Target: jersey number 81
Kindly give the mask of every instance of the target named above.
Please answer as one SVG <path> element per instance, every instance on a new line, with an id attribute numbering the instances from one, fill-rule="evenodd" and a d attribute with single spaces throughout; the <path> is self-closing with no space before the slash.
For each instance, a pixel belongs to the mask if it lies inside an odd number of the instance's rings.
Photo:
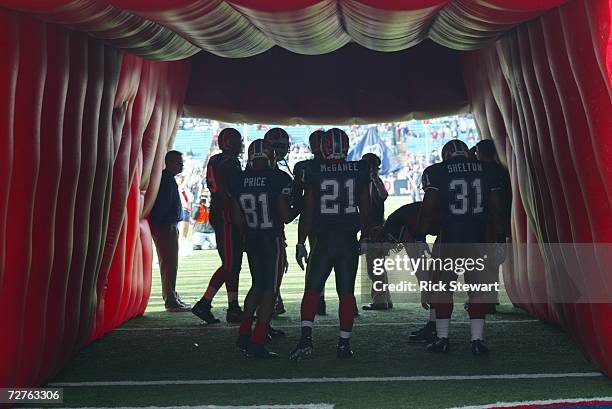
<path id="1" fill-rule="evenodd" d="M 268 229 L 273 227 L 272 222 L 269 216 L 268 197 L 268 193 L 260 193 L 256 198 L 255 194 L 250 193 L 240 194 L 240 203 L 244 213 L 248 227 L 254 229 Z"/>

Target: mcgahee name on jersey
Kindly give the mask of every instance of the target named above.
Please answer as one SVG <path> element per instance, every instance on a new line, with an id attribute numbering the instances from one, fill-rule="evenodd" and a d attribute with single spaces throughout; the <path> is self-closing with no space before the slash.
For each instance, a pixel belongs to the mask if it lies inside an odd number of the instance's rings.
<path id="1" fill-rule="evenodd" d="M 267 182 L 267 177 L 264 177 L 258 176 L 256 177 L 250 177 L 244 178 L 243 183 L 243 187 L 265 187 Z"/>
<path id="2" fill-rule="evenodd" d="M 460 162 L 454 163 L 447 164 L 448 173 L 473 172 L 474 171 L 479 172 L 483 172 L 482 164 L 475 162 Z"/>
<path id="3" fill-rule="evenodd" d="M 358 171 L 358 167 L 357 162 L 345 162 L 341 163 L 333 163 L 329 164 L 323 163 L 320 166 L 320 172 L 339 172 L 354 171 Z"/>

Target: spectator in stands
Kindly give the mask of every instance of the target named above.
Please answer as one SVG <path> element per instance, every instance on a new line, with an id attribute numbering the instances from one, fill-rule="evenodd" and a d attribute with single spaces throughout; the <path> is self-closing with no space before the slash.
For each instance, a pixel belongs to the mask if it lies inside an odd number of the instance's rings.
<path id="1" fill-rule="evenodd" d="M 210 249 L 216 249 L 216 242 L 214 233 L 214 229 L 213 229 L 209 219 L 209 211 L 206 197 L 201 196 L 199 202 L 194 204 L 192 207 L 192 219 L 194 220 L 194 224 L 192 238 L 192 242 L 193 250 L 202 250 L 203 248 Z"/>
<path id="2" fill-rule="evenodd" d="M 193 200 L 193 195 L 187 183 L 187 178 L 183 175 L 177 175 L 177 182 L 182 207 L 181 220 L 179 230 L 180 233 L 179 238 L 179 253 L 182 257 L 190 254 L 190 250 L 187 242 L 190 225 L 191 213 L 191 204 Z"/>
<path id="3" fill-rule="evenodd" d="M 149 217 L 149 222 L 159 261 L 162 285 L 162 291 L 166 312 L 183 312 L 191 310 L 191 305 L 182 302 L 176 290 L 176 281 L 178 265 L 179 241 L 179 234 L 177 223 L 182 220 L 182 206 L 177 184 L 174 177 L 183 170 L 183 158 L 181 152 L 175 151 L 169 151 L 165 157 L 165 168 L 162 172 L 159 190 Z"/>

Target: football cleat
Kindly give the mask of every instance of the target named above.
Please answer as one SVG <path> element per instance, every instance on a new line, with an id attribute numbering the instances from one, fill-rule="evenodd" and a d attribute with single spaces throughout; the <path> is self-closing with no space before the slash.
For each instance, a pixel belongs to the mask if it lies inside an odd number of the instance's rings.
<path id="1" fill-rule="evenodd" d="M 205 299 L 201 299 L 192 307 L 191 312 L 198 317 L 204 321 L 208 324 L 215 324 L 221 321 L 214 316 L 211 311 L 211 306 L 210 302 L 206 301 Z"/>
<path id="2" fill-rule="evenodd" d="M 263 345 L 250 342 L 248 345 L 246 353 L 247 358 L 262 359 L 262 360 L 269 359 L 273 359 L 278 357 L 278 354 L 267 350 Z"/>
<path id="3" fill-rule="evenodd" d="M 435 340 L 426 346 L 427 351 L 428 351 L 436 353 L 445 353 L 449 352 L 450 348 L 449 338 L 436 338 Z"/>
<path id="4" fill-rule="evenodd" d="M 411 332 L 409 336 L 409 341 L 424 341 L 428 343 L 433 342 L 436 338 L 436 325 L 434 321 L 428 321 L 426 325 L 422 328 L 418 330 Z"/>
<path id="5" fill-rule="evenodd" d="M 370 303 L 362 306 L 363 311 L 384 310 L 388 310 L 393 308 L 393 304 L 392 303 L 380 302 L 376 302 L 374 303 Z"/>
<path id="6" fill-rule="evenodd" d="M 487 354 L 490 350 L 484 345 L 484 341 L 479 339 L 477 339 L 471 341 L 471 350 L 473 354 L 477 356 L 480 355 Z"/>
<path id="7" fill-rule="evenodd" d="M 226 321 L 229 323 L 240 323 L 243 313 L 243 311 L 240 307 L 237 302 L 232 302 L 229 306 L 227 310 L 226 317 Z"/>
<path id="8" fill-rule="evenodd" d="M 345 359 L 349 359 L 353 357 L 354 353 L 351 349 L 349 339 L 346 339 L 340 338 L 337 347 L 337 355 L 338 359 L 344 360 Z"/>
<path id="9" fill-rule="evenodd" d="M 275 316 L 281 315 L 285 313 L 286 313 L 286 309 L 285 309 L 283 300 L 282 299 L 279 294 L 279 296 L 276 299 L 274 307 L 274 312 Z"/>
<path id="10" fill-rule="evenodd" d="M 268 332 L 267 338 L 268 342 L 274 340 L 272 339 L 282 338 L 286 336 L 285 332 L 279 329 L 272 328 L 270 325 Z"/>
<path id="11" fill-rule="evenodd" d="M 250 341 L 250 337 L 247 335 L 239 335 L 239 336 L 236 342 L 236 346 L 240 351 L 245 352 L 247 351 Z"/>
<path id="12" fill-rule="evenodd" d="M 322 316 L 326 315 L 326 302 L 324 297 L 320 297 L 319 300 L 317 308 L 317 315 Z"/>
<path id="13" fill-rule="evenodd" d="M 302 337 L 299 342 L 295 349 L 291 352 L 289 356 L 289 360 L 294 361 L 298 361 L 307 358 L 311 356 L 314 350 L 312 341 L 312 337 Z"/>

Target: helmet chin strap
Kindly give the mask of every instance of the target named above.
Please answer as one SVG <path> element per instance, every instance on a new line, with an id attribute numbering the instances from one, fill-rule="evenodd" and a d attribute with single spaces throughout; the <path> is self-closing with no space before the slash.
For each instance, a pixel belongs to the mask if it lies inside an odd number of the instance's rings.
<path id="1" fill-rule="evenodd" d="M 287 169 L 292 178 L 294 177 L 294 176 L 290 168 L 290 166 L 289 166 L 286 158 L 285 158 L 281 161 L 285 164 L 284 165 Z"/>

